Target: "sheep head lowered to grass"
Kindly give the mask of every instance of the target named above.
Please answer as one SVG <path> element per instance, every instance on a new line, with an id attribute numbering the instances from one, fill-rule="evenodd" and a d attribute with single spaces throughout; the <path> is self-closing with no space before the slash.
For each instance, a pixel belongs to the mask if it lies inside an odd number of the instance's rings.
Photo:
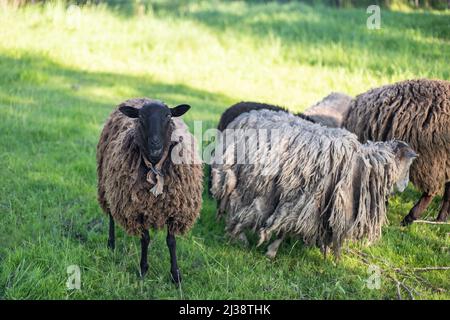
<path id="1" fill-rule="evenodd" d="M 420 79 L 402 81 L 372 89 L 355 97 L 349 106 L 349 111 L 344 118 L 343 125 L 346 129 L 356 134 L 361 142 L 371 141 L 384 141 L 392 139 L 399 139 L 408 143 L 420 156 L 411 167 L 411 181 L 423 194 L 416 204 L 404 218 L 401 224 L 408 225 L 420 217 L 436 195 L 443 193 L 442 205 L 437 218 L 438 221 L 446 221 L 450 215 L 450 82 L 442 80 Z"/>
<path id="2" fill-rule="evenodd" d="M 320 246 L 324 251 L 330 246 L 339 257 L 340 249 L 345 239 L 367 239 L 372 242 L 381 236 L 381 228 L 386 220 L 386 202 L 395 189 L 402 191 L 407 185 L 410 165 L 417 154 L 405 143 L 398 140 L 361 144 L 355 135 L 343 129 L 323 127 L 282 111 L 254 110 L 242 114 L 231 122 L 219 137 L 217 150 L 225 151 L 216 153 L 212 167 L 212 194 L 218 201 L 218 215 L 226 213 L 227 230 L 232 236 L 245 239 L 244 230 L 252 230 L 259 234 L 261 244 L 275 234 L 279 237 L 268 248 L 267 256 L 274 257 L 283 238 L 287 235 L 299 236 L 305 243 Z M 244 158 L 238 150 L 244 150 L 253 162 L 239 161 Z M 220 146 L 226 139 L 226 146 Z M 230 137 L 227 131 L 235 134 Z"/>
<path id="3" fill-rule="evenodd" d="M 186 104 L 171 108 L 162 102 L 144 98 L 127 100 L 112 113 L 104 126 L 97 149 L 98 197 L 101 208 L 110 216 L 110 225 L 108 245 L 114 250 L 115 245 L 114 224 L 116 220 L 129 234 L 141 236 L 141 276 L 148 271 L 147 254 L 150 238 L 148 229 L 162 229 L 166 224 L 168 229 L 167 240 L 171 258 L 171 278 L 177 283 L 182 279 L 178 269 L 175 247 L 175 235 L 184 233 L 191 228 L 199 214 L 202 201 L 202 164 L 197 154 L 195 140 L 184 123 L 179 117 L 188 111 L 190 107 Z"/>

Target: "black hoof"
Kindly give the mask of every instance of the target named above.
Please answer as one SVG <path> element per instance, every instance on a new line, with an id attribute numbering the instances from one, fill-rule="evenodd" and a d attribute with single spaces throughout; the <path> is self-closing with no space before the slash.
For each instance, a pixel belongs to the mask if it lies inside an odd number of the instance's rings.
<path id="1" fill-rule="evenodd" d="M 114 241 L 108 240 L 107 247 L 108 245 L 108 248 L 114 251 L 115 249 L 115 243 Z"/>
<path id="2" fill-rule="evenodd" d="M 174 284 L 178 285 L 182 282 L 182 278 L 181 273 L 179 269 L 176 269 L 171 271 L 171 279 Z"/>
<path id="3" fill-rule="evenodd" d="M 140 277 L 143 278 L 144 278 L 147 273 L 147 272 L 149 268 L 149 266 L 147 265 L 143 265 L 142 267 L 141 265 L 140 273 Z"/>
<path id="4" fill-rule="evenodd" d="M 402 226 L 406 226 L 411 225 L 414 221 L 415 219 L 413 218 L 409 215 L 408 215 L 402 220 L 401 224 Z"/>
<path id="5" fill-rule="evenodd" d="M 446 215 L 440 215 L 437 217 L 436 222 L 446 222 L 448 219 L 448 214 Z"/>

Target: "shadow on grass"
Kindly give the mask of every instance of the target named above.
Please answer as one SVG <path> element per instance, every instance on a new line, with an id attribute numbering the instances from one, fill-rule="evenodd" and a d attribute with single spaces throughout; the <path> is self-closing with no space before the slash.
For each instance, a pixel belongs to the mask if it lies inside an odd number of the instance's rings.
<path id="1" fill-rule="evenodd" d="M 150 76 L 137 76 L 117 73 L 91 72 L 69 68 L 52 61 L 45 57 L 28 53 L 24 53 L 17 56 L 0 55 L 0 71 L 2 75 L 0 79 L 0 103 L 7 105 L 18 104 L 21 108 L 34 107 L 53 115 L 56 110 L 58 115 L 62 110 L 72 113 L 71 107 L 83 105 L 87 106 L 76 111 L 88 113 L 101 107 L 104 113 L 125 99 L 144 96 L 162 100 L 169 104 L 189 103 L 193 109 L 185 116 L 188 122 L 194 119 L 210 121 L 218 119 L 221 111 L 228 107 L 229 103 L 235 102 L 234 98 L 189 87 L 183 84 L 170 84 L 157 81 Z M 33 108 L 27 111 L 33 112 Z"/>
<path id="2" fill-rule="evenodd" d="M 278 2 L 265 3 L 243 3 L 232 6 L 213 6 L 205 5 L 192 9 L 189 2 L 168 4 L 164 2 L 154 5 L 154 11 L 162 16 L 171 15 L 176 17 L 193 19 L 219 31 L 230 29 L 241 32 L 245 32 L 258 37 L 266 37 L 271 34 L 278 36 L 289 42 L 299 40 L 299 36 L 305 36 L 307 40 L 319 42 L 343 41 L 347 44 L 352 43 L 362 34 L 367 37 L 369 31 L 366 26 L 368 15 L 365 8 L 341 10 L 330 7 L 316 6 L 293 2 L 282 3 Z M 406 30 L 417 32 L 425 37 L 431 37 L 444 40 L 450 40 L 449 14 L 439 14 L 428 12 L 402 12 L 383 10 L 382 26 L 395 31 L 395 37 L 386 40 L 402 40 Z M 387 35 L 373 32 L 380 41 Z"/>
<path id="3" fill-rule="evenodd" d="M 216 33 L 234 32 L 239 36 L 244 35 L 255 41 L 272 41 L 279 38 L 282 47 L 288 47 L 283 58 L 315 66 L 345 67 L 357 71 L 364 67 L 374 72 L 389 76 L 395 74 L 399 68 L 406 68 L 412 65 L 422 70 L 424 62 L 437 61 L 445 62 L 441 52 L 447 48 L 450 39 L 449 16 L 425 13 L 382 12 L 382 30 L 368 30 L 366 26 L 367 15 L 364 9 L 339 10 L 323 7 L 314 7 L 297 3 L 285 3 L 254 4 L 240 3 L 235 5 L 214 7 L 207 5 L 190 9 L 189 5 L 166 8 L 162 5 L 156 12 L 163 18 L 171 15 L 174 19 L 190 20 L 211 29 Z M 440 70 L 446 79 L 450 75 L 447 70 Z M 430 48 L 430 41 L 443 40 L 434 44 Z M 319 49 L 321 54 L 315 54 Z"/>

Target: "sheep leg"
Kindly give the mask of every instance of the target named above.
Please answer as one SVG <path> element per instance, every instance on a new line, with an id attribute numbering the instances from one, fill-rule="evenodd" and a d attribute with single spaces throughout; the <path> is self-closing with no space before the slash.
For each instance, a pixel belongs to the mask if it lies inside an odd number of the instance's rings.
<path id="1" fill-rule="evenodd" d="M 216 214 L 216 221 L 220 221 L 225 212 L 225 208 L 229 200 L 229 195 L 225 195 L 221 200 L 217 200 L 216 205 L 217 209 Z"/>
<path id="2" fill-rule="evenodd" d="M 249 244 L 249 242 L 244 232 L 241 232 L 238 236 L 237 238 L 243 246 L 247 247 Z"/>
<path id="3" fill-rule="evenodd" d="M 216 200 L 216 221 L 220 221 L 221 217 L 222 217 L 223 213 L 221 210 L 221 204 L 220 200 Z"/>
<path id="4" fill-rule="evenodd" d="M 281 235 L 269 245 L 267 249 L 266 256 L 270 258 L 271 259 L 275 258 L 276 255 L 280 245 L 284 239 L 284 235 Z"/>
<path id="5" fill-rule="evenodd" d="M 407 216 L 403 219 L 402 224 L 404 226 L 411 224 L 414 220 L 417 220 L 426 209 L 433 199 L 434 198 L 426 193 L 423 193 L 422 197 L 421 198 L 411 210 Z"/>
<path id="6" fill-rule="evenodd" d="M 144 230 L 142 233 L 141 238 L 141 256 L 140 267 L 141 277 L 144 277 L 147 272 L 149 267 L 148 264 L 148 259 L 147 257 L 148 253 L 148 249 L 150 241 L 150 237 L 149 232 L 148 230 Z"/>
<path id="7" fill-rule="evenodd" d="M 441 209 L 437 218 L 437 221 L 441 222 L 445 222 L 447 219 L 450 213 L 450 182 L 447 182 L 445 186 L 445 190 L 443 200 Z"/>
<path id="8" fill-rule="evenodd" d="M 206 166 L 207 173 L 206 174 L 208 178 L 208 183 L 207 192 L 209 197 L 212 198 L 213 198 L 213 195 L 211 191 L 212 187 L 212 171 L 211 164 L 210 164 Z"/>
<path id="9" fill-rule="evenodd" d="M 174 234 L 170 231 L 170 227 L 169 225 L 166 241 L 169 250 L 171 262 L 171 277 L 173 282 L 178 285 L 181 281 L 181 274 L 177 264 L 176 247 L 176 240 Z"/>
<path id="10" fill-rule="evenodd" d="M 114 251 L 115 247 L 115 223 L 111 214 L 109 212 L 109 233 L 108 244 L 108 248 L 109 248 Z"/>

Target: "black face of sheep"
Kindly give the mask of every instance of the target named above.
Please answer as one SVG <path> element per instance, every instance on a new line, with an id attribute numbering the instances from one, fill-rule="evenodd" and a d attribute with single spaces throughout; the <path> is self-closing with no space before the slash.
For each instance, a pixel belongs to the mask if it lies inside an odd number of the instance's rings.
<path id="1" fill-rule="evenodd" d="M 131 118 L 139 119 L 136 126 L 136 140 L 144 156 L 154 165 L 158 163 L 161 160 L 164 153 L 164 146 L 168 146 L 171 137 L 170 122 L 171 117 L 178 117 L 187 112 L 191 106 L 184 104 L 171 108 L 170 108 L 161 102 L 154 102 L 145 105 L 139 109 L 132 106 L 122 106 L 119 109 L 123 114 Z"/>

